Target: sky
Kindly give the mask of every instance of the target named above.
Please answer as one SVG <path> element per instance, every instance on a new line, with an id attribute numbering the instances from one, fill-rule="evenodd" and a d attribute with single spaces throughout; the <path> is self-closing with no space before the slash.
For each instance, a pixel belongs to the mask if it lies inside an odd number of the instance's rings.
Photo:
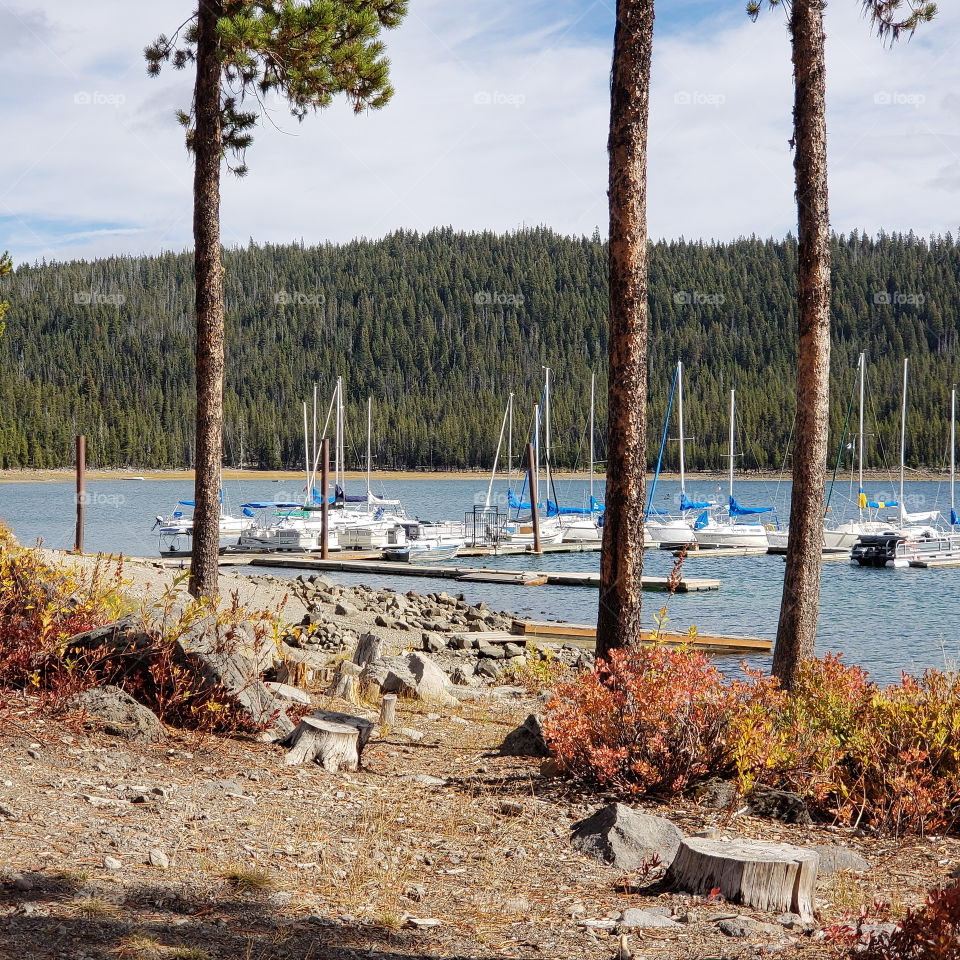
<path id="1" fill-rule="evenodd" d="M 396 96 L 385 109 L 356 116 L 341 102 L 299 123 L 277 102 L 257 129 L 246 178 L 223 177 L 222 226 L 224 244 L 345 241 L 437 226 L 504 232 L 542 224 L 569 235 L 606 233 L 606 154 L 614 0 L 411 0 L 407 21 L 386 35 Z M 170 33 L 189 15 L 193 0 L 0 0 L 0 244 L 18 263 L 190 249 L 192 169 L 174 113 L 189 104 L 192 76 L 167 68 L 158 79 L 147 77 L 141 49 L 161 33 Z M 782 236 L 795 228 L 790 140 L 792 100 L 790 52 L 783 11 L 767 10 L 752 24 L 741 0 L 659 0 L 655 29 L 649 149 L 649 227 L 652 238 L 729 239 L 743 235 Z M 957 232 L 960 221 L 960 9 L 946 0 L 936 21 L 891 49 L 873 35 L 857 0 L 836 0 L 827 7 L 829 162 L 833 230 Z"/>

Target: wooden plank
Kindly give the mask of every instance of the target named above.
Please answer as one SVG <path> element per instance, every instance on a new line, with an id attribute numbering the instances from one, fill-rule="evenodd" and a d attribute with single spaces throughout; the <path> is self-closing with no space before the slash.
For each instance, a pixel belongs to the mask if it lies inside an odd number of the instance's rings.
<path id="1" fill-rule="evenodd" d="M 684 632 L 664 631 L 659 636 L 659 641 L 673 646 L 688 645 L 695 649 L 721 651 L 743 651 L 768 652 L 772 651 L 772 640 L 758 637 L 717 635 L 698 633 L 693 638 Z M 516 634 L 530 638 L 579 640 L 588 642 L 595 641 L 596 635 L 595 627 L 591 625 L 520 620 L 513 620 L 513 629 Z M 653 631 L 642 631 L 641 642 L 652 643 Z"/>
<path id="2" fill-rule="evenodd" d="M 686 559 L 704 558 L 758 556 L 765 555 L 771 551 L 765 547 L 705 547 L 688 550 L 685 555 Z M 673 556 L 677 557 L 681 555 L 681 550 L 673 550 Z"/>

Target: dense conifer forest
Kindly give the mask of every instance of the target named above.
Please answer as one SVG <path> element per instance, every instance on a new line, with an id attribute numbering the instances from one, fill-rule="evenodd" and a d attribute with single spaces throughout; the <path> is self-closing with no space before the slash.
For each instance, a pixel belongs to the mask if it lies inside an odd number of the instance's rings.
<path id="1" fill-rule="evenodd" d="M 273 468 L 302 463 L 302 402 L 318 382 L 324 415 L 336 374 L 346 378 L 349 460 L 359 465 L 365 448 L 365 397 L 374 397 L 374 451 L 378 468 L 460 468 L 490 465 L 509 391 L 516 393 L 518 437 L 528 431 L 533 403 L 541 391 L 544 363 L 554 368 L 554 457 L 559 466 L 586 465 L 590 372 L 597 372 L 597 457 L 602 460 L 606 381 L 606 249 L 600 238 L 568 238 L 542 228 L 501 235 L 438 229 L 424 235 L 403 231 L 378 240 L 319 246 L 254 244 L 225 252 L 228 338 L 226 463 Z M 71 462 L 74 433 L 87 433 L 90 462 L 98 466 L 167 467 L 190 465 L 193 424 L 193 280 L 189 253 L 20 266 L 0 283 L 0 295 L 11 303 L 0 345 L 0 467 L 51 467 Z M 672 241 L 653 244 L 651 275 L 651 443 L 658 442 L 675 360 L 686 361 L 685 405 L 690 469 L 726 469 L 729 388 L 738 389 L 738 469 L 779 468 L 788 448 L 793 414 L 796 242 L 746 238 L 730 243 Z M 870 237 L 854 234 L 834 239 L 833 446 L 838 449 L 853 392 L 857 354 L 868 353 L 868 443 L 873 467 L 897 460 L 902 360 L 911 359 L 908 464 L 940 467 L 947 457 L 950 388 L 957 378 L 957 337 L 960 326 L 960 250 L 951 236 L 926 240 L 910 235 Z M 678 444 L 672 443 L 665 462 L 675 468 Z"/>

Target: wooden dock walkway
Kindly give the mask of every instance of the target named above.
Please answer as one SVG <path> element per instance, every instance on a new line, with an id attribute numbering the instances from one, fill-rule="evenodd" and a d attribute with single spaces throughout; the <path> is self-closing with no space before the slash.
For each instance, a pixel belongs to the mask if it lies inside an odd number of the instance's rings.
<path id="1" fill-rule="evenodd" d="M 744 636 L 731 636 L 697 633 L 693 635 L 671 631 L 662 631 L 657 641 L 673 646 L 686 645 L 693 649 L 719 653 L 771 653 L 772 641 L 764 638 Z M 596 628 L 590 625 L 515 619 L 512 626 L 512 632 L 533 641 L 537 639 L 582 642 L 592 646 L 596 639 Z M 641 642 L 648 643 L 653 641 L 653 631 L 641 631 Z"/>
<path id="2" fill-rule="evenodd" d="M 220 558 L 229 562 L 225 565 L 236 565 L 237 561 L 245 565 L 318 571 L 334 571 L 377 575 L 437 578 L 457 580 L 466 579 L 472 582 L 513 583 L 520 585 L 538 585 L 543 583 L 556 586 L 599 587 L 600 573 L 544 571 L 510 571 L 458 566 L 433 566 L 364 559 L 333 557 L 323 560 L 311 555 L 298 556 L 269 554 Z M 677 588 L 678 594 L 719 590 L 719 579 L 696 578 L 683 578 Z M 670 588 L 667 577 L 643 577 L 643 590 L 664 592 Z"/>

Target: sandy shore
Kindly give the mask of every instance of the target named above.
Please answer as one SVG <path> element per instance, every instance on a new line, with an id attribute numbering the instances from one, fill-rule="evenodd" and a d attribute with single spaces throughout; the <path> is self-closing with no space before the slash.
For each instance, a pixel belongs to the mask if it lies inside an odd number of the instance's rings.
<path id="1" fill-rule="evenodd" d="M 89 481 L 150 480 L 193 481 L 194 471 L 185 469 L 145 470 L 112 468 L 103 470 L 91 469 L 86 472 Z M 426 481 L 460 479 L 489 481 L 490 471 L 478 470 L 457 471 L 446 470 L 428 471 L 377 471 L 374 476 L 378 484 L 384 482 L 418 480 Z M 70 482 L 76 475 L 72 467 L 49 469 L 0 470 L 0 482 Z M 304 477 L 302 471 L 286 470 L 271 471 L 226 469 L 222 472 L 224 480 L 242 480 L 247 482 L 302 481 Z M 790 479 L 789 475 L 771 471 L 756 471 L 738 474 L 738 482 L 760 480 L 773 481 Z M 949 472 L 923 469 L 909 472 L 906 481 L 942 481 L 949 478 Z M 726 482 L 727 474 L 719 471 L 687 472 L 687 480 L 691 482 Z M 589 479 L 588 471 L 555 471 L 556 480 Z M 864 476 L 870 481 L 894 482 L 891 471 L 867 471 Z M 364 481 L 366 474 L 360 471 L 347 471 L 346 478 L 352 481 Z M 659 479 L 670 481 L 679 480 L 678 473 L 662 472 Z M 849 477 L 844 476 L 837 479 L 842 483 L 849 482 Z M 604 476 L 598 473 L 596 480 L 603 483 Z"/>

